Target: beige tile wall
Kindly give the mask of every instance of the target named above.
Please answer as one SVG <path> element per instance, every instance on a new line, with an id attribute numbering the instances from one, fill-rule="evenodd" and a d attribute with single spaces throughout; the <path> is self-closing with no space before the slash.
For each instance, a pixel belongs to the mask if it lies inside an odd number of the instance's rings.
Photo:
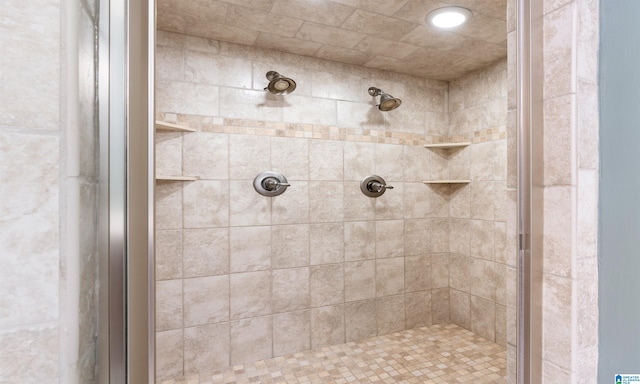
<path id="1" fill-rule="evenodd" d="M 596 383 L 598 362 L 597 251 L 597 211 L 599 162 L 598 153 L 598 55 L 598 24 L 599 2 L 594 0 L 544 1 L 544 105 L 544 224 L 543 239 L 544 267 L 543 298 L 544 302 L 543 323 L 543 374 L 545 382 L 555 382 L 558 376 L 570 377 L 573 382 Z"/>
<path id="2" fill-rule="evenodd" d="M 187 134 L 158 133 L 157 174 L 195 174 L 202 178 L 194 182 L 157 182 L 157 325 L 158 379 L 172 378 L 234 364 L 431 324 L 449 321 L 448 193 L 427 188 L 421 181 L 447 174 L 447 159 L 418 145 L 428 140 L 440 141 L 447 135 L 447 84 L 341 64 L 183 36 L 158 31 L 158 117 L 194 127 L 199 131 Z M 252 188 L 253 177 L 265 170 L 282 171 L 293 185 L 282 195 L 271 199 L 257 194 Z M 266 70 L 277 70 L 299 82 L 295 94 L 277 98 L 264 91 Z M 378 112 L 366 90 L 375 85 L 405 100 L 401 108 L 390 113 Z M 377 199 L 368 198 L 359 191 L 359 180 L 370 174 L 379 174 L 395 187 Z"/>
<path id="3" fill-rule="evenodd" d="M 49 383 L 93 382 L 95 370 L 97 316 L 96 301 L 96 249 L 97 157 L 96 148 L 97 128 L 94 123 L 95 91 L 94 45 L 94 6 L 84 1 L 65 2 L 53 1 L 10 1 L 3 3 L 5 15 L 0 21 L 0 45 L 10 47 L 0 60 L 3 82 L 0 92 L 0 235 L 0 312 L 0 383 Z"/>
<path id="4" fill-rule="evenodd" d="M 187 183 L 159 182 L 157 204 L 158 236 L 158 322 L 159 380 L 227 365 L 439 322 L 455 322 L 491 340 L 506 344 L 506 115 L 507 83 L 506 60 L 450 84 L 158 31 L 158 118 L 189 126 L 199 131 L 190 134 L 158 133 L 157 174 L 197 174 L 202 180 Z M 230 335 L 215 352 L 216 364 L 199 366 L 190 360 L 189 349 L 204 346 L 187 342 L 187 331 L 203 328 L 213 340 Z M 250 183 L 259 172 L 269 169 L 283 172 L 294 185 L 283 195 L 269 199 L 255 193 Z M 274 68 L 299 82 L 295 94 L 277 98 L 263 91 L 263 73 Z M 365 89 L 374 84 L 405 100 L 401 108 L 388 114 L 377 111 Z M 379 199 L 369 199 L 359 192 L 358 180 L 375 172 L 395 187 Z M 424 149 L 419 144 L 452 140 L 473 142 L 468 148 L 453 151 Z M 470 185 L 426 187 L 422 179 L 471 178 Z M 238 330 L 256 333 L 260 341 L 258 349 L 246 350 Z M 176 343 L 184 349 L 178 356 L 174 352 Z"/>
<path id="5" fill-rule="evenodd" d="M 507 251 L 506 247 L 507 149 L 506 127 L 507 121 L 507 60 L 502 60 L 486 68 L 450 82 L 449 87 L 449 136 L 458 141 L 470 141 L 472 145 L 460 150 L 433 150 L 435 156 L 441 156 L 448 161 L 448 174 L 441 177 L 472 180 L 468 185 L 450 186 L 445 196 L 449 198 L 450 233 L 449 237 L 450 265 L 449 277 L 451 321 L 499 344 L 506 345 L 506 304 Z"/>

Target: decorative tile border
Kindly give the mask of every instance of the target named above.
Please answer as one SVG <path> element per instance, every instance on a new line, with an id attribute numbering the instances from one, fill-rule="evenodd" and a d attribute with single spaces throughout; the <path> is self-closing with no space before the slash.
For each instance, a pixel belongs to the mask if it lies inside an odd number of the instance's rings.
<path id="1" fill-rule="evenodd" d="M 395 132 L 383 130 L 347 128 L 332 126 L 310 124 L 292 123 L 245 119 L 229 119 L 218 117 L 169 113 L 157 113 L 155 118 L 168 122 L 186 126 L 205 132 L 235 134 L 242 134 L 275 137 L 284 137 L 357 142 L 363 142 L 421 146 L 425 144 L 466 141 L 473 143 L 479 143 L 497 140 L 506 139 L 506 126 L 493 127 L 450 137 L 436 136 L 402 132 Z"/>

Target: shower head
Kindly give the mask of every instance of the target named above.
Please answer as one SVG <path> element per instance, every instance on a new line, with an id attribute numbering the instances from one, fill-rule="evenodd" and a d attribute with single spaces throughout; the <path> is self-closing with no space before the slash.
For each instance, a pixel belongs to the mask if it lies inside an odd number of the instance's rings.
<path id="1" fill-rule="evenodd" d="M 278 72 L 274 71 L 270 71 L 266 73 L 266 78 L 270 81 L 268 86 L 264 89 L 275 95 L 283 95 L 288 94 L 292 92 L 296 89 L 296 85 L 295 81 L 289 78 L 282 76 Z"/>
<path id="2" fill-rule="evenodd" d="M 386 93 L 380 89 L 375 87 L 370 87 L 367 92 L 372 96 L 380 96 L 380 102 L 377 106 L 380 111 L 389 111 L 393 110 L 397 108 L 401 105 L 402 101 L 401 100 L 390 95 Z"/>

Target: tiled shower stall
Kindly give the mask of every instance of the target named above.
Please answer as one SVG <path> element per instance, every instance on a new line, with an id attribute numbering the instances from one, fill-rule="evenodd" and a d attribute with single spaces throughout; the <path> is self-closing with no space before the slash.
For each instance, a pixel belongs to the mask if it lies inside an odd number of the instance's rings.
<path id="1" fill-rule="evenodd" d="M 198 176 L 197 181 L 157 181 L 157 380 L 171 379 L 233 365 L 433 324 L 453 322 L 491 341 L 506 345 L 506 284 L 507 274 L 506 225 L 507 137 L 507 60 L 502 60 L 450 83 L 166 32 L 157 31 L 157 119 L 196 129 L 189 133 L 156 132 L 156 176 Z M 263 171 L 283 172 L 292 186 L 280 197 L 264 197 L 253 190 L 253 179 Z M 263 90 L 269 69 L 293 78 L 299 87 L 291 95 L 275 96 Z M 403 100 L 402 107 L 390 112 L 380 112 L 366 90 L 374 85 Z M 365 197 L 360 190 L 359 181 L 375 173 L 395 188 L 376 198 Z M 423 143 L 470 142 L 470 146 L 454 149 L 423 148 Z M 471 180 L 461 184 L 426 184 L 422 181 Z"/>

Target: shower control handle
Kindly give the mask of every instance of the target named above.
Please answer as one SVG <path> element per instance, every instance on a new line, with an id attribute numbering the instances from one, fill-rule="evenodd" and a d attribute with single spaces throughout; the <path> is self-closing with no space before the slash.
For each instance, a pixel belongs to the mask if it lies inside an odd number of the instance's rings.
<path id="1" fill-rule="evenodd" d="M 273 177 L 268 177 L 263 180 L 262 184 L 264 188 L 268 191 L 274 191 L 278 189 L 278 188 L 282 186 L 286 187 L 290 186 L 290 184 L 286 182 L 280 182 L 277 178 Z"/>
<path id="2" fill-rule="evenodd" d="M 360 186 L 361 190 L 366 196 L 371 197 L 378 197 L 383 195 L 387 189 L 394 189 L 394 187 L 386 184 L 385 180 L 381 177 L 376 175 L 372 175 L 367 177 L 361 181 Z"/>
<path id="3" fill-rule="evenodd" d="M 258 175 L 254 180 L 253 184 L 255 191 L 264 196 L 272 197 L 277 196 L 285 192 L 290 185 L 288 181 L 285 176 L 278 172 L 266 171 Z"/>
<path id="4" fill-rule="evenodd" d="M 385 189 L 394 189 L 394 187 L 383 184 L 379 182 L 374 181 L 370 181 L 367 185 L 367 189 L 372 192 L 378 192 L 378 193 Z"/>

